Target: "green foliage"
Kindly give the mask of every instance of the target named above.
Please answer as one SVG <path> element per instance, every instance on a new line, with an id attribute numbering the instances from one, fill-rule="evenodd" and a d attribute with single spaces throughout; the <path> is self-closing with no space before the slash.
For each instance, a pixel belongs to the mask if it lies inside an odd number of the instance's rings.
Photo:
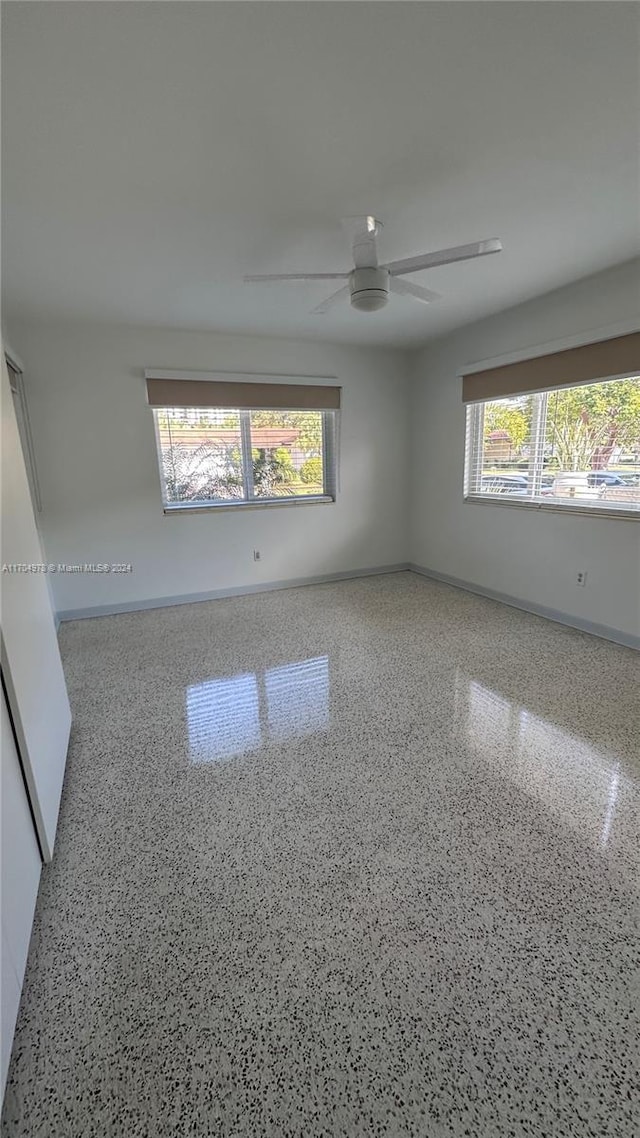
<path id="1" fill-rule="evenodd" d="M 323 479 L 323 466 L 321 457 L 313 457 L 306 460 L 300 469 L 300 478 L 305 484 L 322 483 Z"/>
<path id="2" fill-rule="evenodd" d="M 272 456 L 272 460 L 276 466 L 281 482 L 290 482 L 295 478 L 296 472 L 292 464 L 290 453 L 285 446 L 274 449 Z"/>
<path id="3" fill-rule="evenodd" d="M 605 468 L 615 447 L 640 454 L 640 378 L 589 385 L 552 393 L 549 397 L 547 415 L 547 432 L 553 446 L 553 455 L 560 469 L 583 470 L 593 467 Z"/>
<path id="4" fill-rule="evenodd" d="M 615 449 L 640 455 L 640 377 L 623 380 L 582 386 L 550 393 L 547 400 L 546 437 L 552 450 L 545 458 L 552 467 L 569 470 L 581 470 L 606 467 Z M 510 458 L 515 461 L 520 456 L 530 436 L 534 398 L 528 396 L 486 403 L 484 415 L 484 442 L 487 447 L 492 431 L 505 431 L 509 438 Z"/>
<path id="5" fill-rule="evenodd" d="M 508 434 L 513 452 L 519 453 L 530 434 L 532 409 L 531 398 L 526 398 L 509 404 L 498 402 L 488 403 L 485 408 L 484 428 L 485 432 L 485 444 L 489 434 L 494 431 L 503 430 Z"/>
<path id="6" fill-rule="evenodd" d="M 276 493 L 276 487 L 281 487 L 292 480 L 295 475 L 295 471 L 291 465 L 289 452 L 284 448 L 278 448 L 273 452 L 265 448 L 252 448 L 253 479 L 255 493 L 259 496 L 270 496 Z M 284 493 L 290 493 L 287 489 Z"/>
<path id="7" fill-rule="evenodd" d="M 559 470 L 582 471 L 590 469 L 596 445 L 594 435 L 585 422 L 580 419 L 575 420 L 567 416 L 553 421 L 551 425 L 551 434 L 555 464 Z"/>

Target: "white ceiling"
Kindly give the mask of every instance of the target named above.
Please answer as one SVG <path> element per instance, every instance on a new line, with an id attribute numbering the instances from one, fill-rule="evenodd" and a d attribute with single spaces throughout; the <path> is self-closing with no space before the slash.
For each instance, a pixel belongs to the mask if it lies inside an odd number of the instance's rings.
<path id="1" fill-rule="evenodd" d="M 638 114 L 638 5 L 626 3 L 26 3 L 3 4 L 3 280 L 6 317 L 28 313 L 375 344 L 417 345 L 438 334 L 631 257 L 640 251 Z M 348 270 L 352 265 L 338 219 L 356 213 L 373 213 L 385 222 L 379 245 L 383 261 L 488 237 L 501 236 L 505 251 L 497 256 L 417 274 L 409 279 L 440 291 L 444 299 L 428 307 L 395 296 L 383 312 L 365 316 L 346 305 L 321 318 L 308 313 L 332 288 L 322 284 L 252 286 L 241 283 L 243 273 Z"/>

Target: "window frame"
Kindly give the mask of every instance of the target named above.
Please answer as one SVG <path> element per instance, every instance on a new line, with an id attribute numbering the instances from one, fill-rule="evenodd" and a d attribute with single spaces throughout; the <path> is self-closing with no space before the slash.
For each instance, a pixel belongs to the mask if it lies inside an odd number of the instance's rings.
<path id="1" fill-rule="evenodd" d="M 163 513 L 167 516 L 184 513 L 200 513 L 225 510 L 268 509 L 309 505 L 334 504 L 337 497 L 337 435 L 339 410 L 318 410 L 322 423 L 323 494 L 318 494 L 255 497 L 251 464 L 251 414 L 263 408 L 238 409 L 244 499 L 199 500 L 172 503 L 167 501 L 167 490 L 164 475 L 158 415 L 164 408 L 154 406 L 153 411 L 155 437 Z M 184 411 L 210 411 L 218 408 L 185 408 Z M 283 413 L 296 413 L 301 408 L 281 408 Z"/>
<path id="2" fill-rule="evenodd" d="M 597 504 L 569 499 L 548 499 L 540 497 L 519 498 L 487 492 L 472 492 L 471 486 L 480 484 L 483 465 L 484 411 L 486 403 L 498 402 L 511 397 L 502 396 L 492 399 L 466 402 L 463 498 L 465 503 L 497 506 L 612 519 L 640 522 L 640 508 L 634 510 L 624 506 L 615 506 L 602 500 Z M 528 473 L 535 491 L 536 479 L 543 476 L 538 452 L 544 443 L 544 431 L 539 428 L 544 424 L 548 399 L 554 392 L 585 386 L 587 384 L 569 384 L 553 389 L 529 393 L 534 401 L 534 415 L 531 439 L 531 451 Z M 627 377 L 618 376 L 597 381 L 602 383 Z"/>

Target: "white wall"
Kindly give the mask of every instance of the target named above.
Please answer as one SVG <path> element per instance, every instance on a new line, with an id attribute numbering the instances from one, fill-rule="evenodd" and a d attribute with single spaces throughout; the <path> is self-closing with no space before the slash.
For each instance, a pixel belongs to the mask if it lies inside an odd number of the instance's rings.
<path id="1" fill-rule="evenodd" d="M 640 262 L 635 260 L 462 329 L 432 344 L 414 359 L 411 410 L 413 461 L 410 510 L 410 560 L 417 565 L 588 621 L 636 635 L 640 634 L 640 523 L 632 521 L 529 511 L 495 505 L 464 503 L 462 491 L 464 455 L 465 412 L 461 400 L 461 381 L 455 374 L 462 365 L 562 339 L 637 317 L 640 306 Z M 574 584 L 577 570 L 587 570 L 588 578 L 585 589 Z"/>
<path id="2" fill-rule="evenodd" d="M 408 429 L 407 358 L 401 353 L 263 338 L 223 336 L 155 328 L 77 324 L 43 324 L 33 321 L 11 324 L 7 339 L 23 363 L 43 504 L 41 527 L 46 559 L 56 564 L 132 562 L 132 575 L 57 575 L 51 580 L 57 612 L 153 599 L 394 564 L 407 559 L 407 449 Z M 342 388 L 340 491 L 335 504 L 163 516 L 152 413 L 146 404 L 143 369 L 150 367 L 337 376 Z M 253 548 L 261 549 L 261 562 L 252 561 Z"/>

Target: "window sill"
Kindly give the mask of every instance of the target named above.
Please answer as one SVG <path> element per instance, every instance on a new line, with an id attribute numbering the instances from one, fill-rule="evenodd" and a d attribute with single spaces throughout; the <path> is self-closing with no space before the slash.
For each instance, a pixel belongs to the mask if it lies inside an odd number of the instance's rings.
<path id="1" fill-rule="evenodd" d="M 283 507 L 287 508 L 335 503 L 335 498 L 328 495 L 309 497 L 258 499 L 247 501 L 234 501 L 215 503 L 180 504 L 163 507 L 165 516 L 181 515 L 186 514 L 259 509 L 273 509 Z"/>
<path id="2" fill-rule="evenodd" d="M 611 518 L 627 521 L 640 521 L 640 510 L 632 510 L 602 505 L 593 506 L 587 505 L 580 506 L 572 502 L 568 503 L 533 500 L 509 500 L 508 495 L 464 495 L 464 503 L 534 510 L 592 517 Z"/>

